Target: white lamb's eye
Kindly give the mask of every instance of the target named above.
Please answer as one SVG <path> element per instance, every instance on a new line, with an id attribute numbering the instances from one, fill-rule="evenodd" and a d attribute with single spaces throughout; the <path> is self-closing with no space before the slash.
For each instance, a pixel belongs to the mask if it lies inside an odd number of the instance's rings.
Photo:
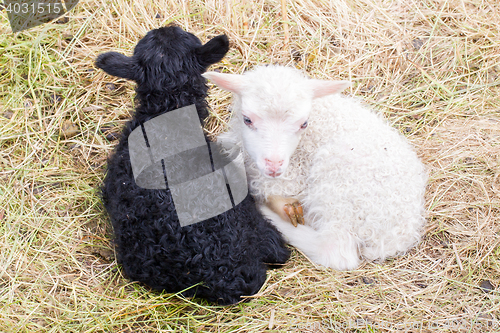
<path id="1" fill-rule="evenodd" d="M 243 116 L 244 123 L 249 126 L 252 125 L 252 120 L 246 116 Z"/>
<path id="2" fill-rule="evenodd" d="M 308 125 L 308 121 L 306 121 L 301 125 L 301 129 L 305 129 Z"/>

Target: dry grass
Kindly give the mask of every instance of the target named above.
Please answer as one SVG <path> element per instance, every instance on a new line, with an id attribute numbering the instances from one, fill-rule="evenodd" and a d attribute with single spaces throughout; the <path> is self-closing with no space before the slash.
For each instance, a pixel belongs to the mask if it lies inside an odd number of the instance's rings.
<path id="1" fill-rule="evenodd" d="M 0 24 L 0 332 L 252 332 L 273 331 L 328 332 L 487 332 L 500 330 L 500 116 L 500 5 L 494 0 L 255 0 L 198 1 L 168 0 L 153 1 L 82 0 L 64 24 L 53 23 L 12 35 L 3 10 Z M 114 260 L 109 231 L 96 190 L 102 178 L 105 161 L 115 142 L 112 133 L 118 132 L 133 106 L 133 84 L 109 76 L 93 68 L 93 60 L 99 53 L 115 49 L 129 54 L 137 41 L 147 31 L 173 21 L 204 39 L 223 32 L 229 35 L 233 46 L 225 60 L 214 68 L 237 74 L 259 63 L 281 63 L 303 68 L 316 78 L 349 79 L 355 84 L 348 94 L 361 97 L 383 114 L 408 137 L 430 169 L 430 181 L 427 194 L 428 219 L 427 232 L 421 244 L 407 255 L 382 264 L 367 263 L 354 272 L 338 272 L 313 265 L 297 251 L 283 269 L 271 271 L 266 285 L 250 302 L 229 307 L 217 307 L 182 299 L 174 295 L 159 295 L 123 278 Z M 218 134 L 228 116 L 229 94 L 213 88 L 209 97 L 214 113 L 207 123 L 207 131 Z M 485 281 L 489 281 L 495 290 L 489 291 Z"/>

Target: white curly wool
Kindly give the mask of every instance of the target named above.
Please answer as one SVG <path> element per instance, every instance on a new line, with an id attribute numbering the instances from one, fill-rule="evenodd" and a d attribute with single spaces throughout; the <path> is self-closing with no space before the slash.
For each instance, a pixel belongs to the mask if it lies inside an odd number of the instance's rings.
<path id="1" fill-rule="evenodd" d="M 342 81 L 325 81 L 308 79 L 301 71 L 281 66 L 265 66 L 241 75 L 210 73 L 204 74 L 222 88 L 234 92 L 234 99 L 229 131 L 220 135 L 218 141 L 236 143 L 246 151 L 245 163 L 251 192 L 256 198 L 263 212 L 291 243 L 308 256 L 313 262 L 339 270 L 355 269 L 360 263 L 361 257 L 371 260 L 382 260 L 405 252 L 419 241 L 424 227 L 424 195 L 427 179 L 425 168 L 405 138 L 388 125 L 386 121 L 354 99 L 336 94 L 347 85 Z M 284 221 L 262 203 L 271 195 L 297 198 L 303 204 L 305 224 L 295 227 L 288 221 Z M 271 164 L 274 171 L 282 163 L 280 176 L 269 172 Z"/>

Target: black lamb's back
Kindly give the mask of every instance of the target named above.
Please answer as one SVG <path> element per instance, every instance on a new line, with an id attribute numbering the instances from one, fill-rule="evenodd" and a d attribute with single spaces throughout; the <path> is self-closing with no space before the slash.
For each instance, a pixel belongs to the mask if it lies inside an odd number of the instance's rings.
<path id="1" fill-rule="evenodd" d="M 163 113 L 194 104 L 201 120 L 208 115 L 206 99 L 207 90 L 206 81 L 201 75 L 210 64 L 220 61 L 230 46 L 226 36 L 218 36 L 203 45 L 197 37 L 172 25 L 149 32 L 137 45 L 131 58 L 115 52 L 101 54 L 95 64 L 109 74 L 137 81 L 136 98 L 137 107 L 132 118 L 125 126 L 120 141 L 109 159 L 102 189 L 103 202 L 112 222 L 118 259 L 128 277 L 146 284 L 155 289 L 176 292 L 201 284 L 186 291 L 183 295 L 200 297 L 223 304 L 229 304 L 241 301 L 241 296 L 255 294 L 266 280 L 266 263 L 284 263 L 290 254 L 279 233 L 259 213 L 250 194 L 234 208 L 224 213 L 201 222 L 181 227 L 179 221 L 170 190 L 152 190 L 139 187 L 135 182 L 129 155 L 128 136 L 136 128 L 145 122 Z"/>

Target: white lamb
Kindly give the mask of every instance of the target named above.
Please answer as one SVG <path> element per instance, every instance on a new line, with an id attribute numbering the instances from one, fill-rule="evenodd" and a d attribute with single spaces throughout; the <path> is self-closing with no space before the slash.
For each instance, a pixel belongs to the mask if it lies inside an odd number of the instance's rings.
<path id="1" fill-rule="evenodd" d="M 241 75 L 210 72 L 203 75 L 221 88 L 235 93 L 229 131 L 220 135 L 217 141 L 237 144 L 246 151 L 245 163 L 251 192 L 256 198 L 262 211 L 282 233 L 290 244 L 298 248 L 314 262 L 339 270 L 353 269 L 359 266 L 361 257 L 371 260 L 382 260 L 405 252 L 419 241 L 424 227 L 424 195 L 427 179 L 426 169 L 404 137 L 377 115 L 352 98 L 337 94 L 351 84 L 345 81 L 329 81 L 310 79 L 299 70 L 280 66 L 263 66 Z M 290 197 L 302 204 L 305 223 L 294 226 L 287 217 L 276 209 L 276 198 L 285 197 L 288 201 L 278 201 L 282 211 L 287 209 Z"/>

